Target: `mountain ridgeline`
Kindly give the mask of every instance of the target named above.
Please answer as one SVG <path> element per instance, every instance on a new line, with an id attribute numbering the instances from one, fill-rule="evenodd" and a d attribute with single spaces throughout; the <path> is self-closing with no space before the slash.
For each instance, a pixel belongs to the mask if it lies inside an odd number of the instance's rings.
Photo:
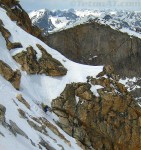
<path id="1" fill-rule="evenodd" d="M 122 76 L 123 77 L 131 77 L 135 76 L 137 77 L 141 76 L 141 65 L 140 67 L 141 61 L 141 39 L 137 37 L 128 35 L 127 33 L 124 33 L 117 30 L 112 29 L 110 26 L 98 23 L 93 20 L 88 23 L 79 25 L 69 29 L 64 30 L 48 35 L 46 43 L 53 48 L 58 50 L 59 51 L 68 58 L 76 62 L 84 64 L 93 65 L 104 65 L 109 64 L 113 66 L 114 66 L 116 73 Z"/>
<path id="2" fill-rule="evenodd" d="M 40 10 L 32 11 L 29 13 L 29 17 L 31 18 L 33 24 L 37 26 L 42 29 L 45 33 L 49 32 L 53 32 L 67 28 L 67 27 L 72 25 L 72 26 L 82 21 L 83 20 L 87 20 L 91 18 L 97 18 L 104 22 L 104 23 L 120 29 L 125 28 L 129 29 L 129 30 L 137 32 L 141 32 L 141 23 L 140 21 L 141 17 L 141 13 L 140 11 L 120 10 L 95 10 L 83 9 L 77 10 L 72 9 L 64 10 L 54 10 L 42 9 Z"/>

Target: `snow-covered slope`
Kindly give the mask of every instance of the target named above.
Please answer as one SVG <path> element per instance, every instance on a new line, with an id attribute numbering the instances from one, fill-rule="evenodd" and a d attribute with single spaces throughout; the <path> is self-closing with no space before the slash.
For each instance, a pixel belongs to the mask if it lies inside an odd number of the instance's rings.
<path id="1" fill-rule="evenodd" d="M 20 42 L 24 48 L 17 48 L 10 51 L 7 49 L 6 44 L 4 37 L 0 33 L 0 59 L 7 64 L 14 70 L 19 69 L 21 73 L 21 79 L 20 90 L 18 91 L 6 80 L 0 75 L 0 104 L 6 108 L 5 120 L 5 124 L 0 126 L 0 150 L 15 150 L 13 149 L 21 150 L 38 150 L 39 148 L 46 149 L 43 145 L 44 141 L 50 146 L 57 150 L 62 149 L 62 145 L 65 150 L 71 149 L 76 150 L 82 149 L 77 145 L 77 142 L 58 127 L 55 122 L 59 118 L 53 113 L 45 114 L 41 107 L 41 103 L 44 103 L 50 106 L 52 99 L 56 98 L 65 88 L 66 84 L 74 82 L 86 82 L 86 76 L 95 76 L 102 71 L 103 67 L 101 66 L 91 66 L 81 65 L 73 62 L 67 59 L 58 52 L 52 49 L 38 39 L 27 33 L 17 26 L 15 22 L 12 22 L 6 13 L 4 9 L 0 8 L 0 17 L 3 23 L 4 28 L 8 30 L 11 34 L 10 41 L 13 42 Z M 44 75 L 30 75 L 25 72 L 21 70 L 21 66 L 11 57 L 24 50 L 25 51 L 27 47 L 32 46 L 36 50 L 38 59 L 42 56 L 41 52 L 36 45 L 37 43 L 43 46 L 52 57 L 58 60 L 66 67 L 68 71 L 66 76 L 60 77 L 51 77 Z M 30 109 L 27 107 L 17 99 L 17 95 L 21 95 L 26 100 L 30 107 Z M 64 136 L 64 139 L 52 132 L 58 130 L 59 133 Z M 11 130 L 18 131 L 18 134 L 12 134 Z M 97 97 L 97 87 L 93 87 L 93 88 Z M 47 126 L 43 127 L 43 122 L 44 118 Z M 50 123 L 53 127 L 53 131 L 49 127 Z M 24 112 L 22 117 L 19 112 Z M 38 132 L 41 126 L 42 132 Z M 38 130 L 34 130 L 34 128 L 38 128 Z M 11 129 L 12 124 L 14 129 Z M 32 121 L 32 127 L 30 126 Z"/>
<path id="2" fill-rule="evenodd" d="M 40 28 L 43 28 L 51 32 L 57 31 L 61 29 L 64 29 L 72 27 L 83 23 L 83 24 L 87 22 L 91 19 L 91 20 L 98 19 L 100 23 L 107 24 L 117 29 L 127 30 L 128 32 L 130 31 L 134 31 L 138 33 L 141 33 L 141 12 L 137 11 L 115 10 L 84 10 L 76 10 L 70 9 L 72 10 L 58 11 L 51 11 L 44 9 L 40 10 L 29 13 L 29 15 L 32 20 L 32 23 L 36 25 Z M 46 19 L 51 23 L 46 23 L 45 19 Z M 46 13 L 48 13 L 48 15 L 43 15 Z M 44 27 L 42 26 L 44 23 Z M 69 15 L 69 19 L 68 17 Z M 53 29 L 52 27 L 53 25 Z"/>

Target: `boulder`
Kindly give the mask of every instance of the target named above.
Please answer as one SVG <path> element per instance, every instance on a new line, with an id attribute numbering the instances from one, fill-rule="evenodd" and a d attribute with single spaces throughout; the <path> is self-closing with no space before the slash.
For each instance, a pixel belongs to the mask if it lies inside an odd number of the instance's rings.
<path id="1" fill-rule="evenodd" d="M 0 61 L 0 74 L 8 81 L 18 90 L 19 90 L 20 86 L 20 84 L 21 74 L 19 70 L 13 71 L 10 67 L 10 66 L 5 63 L 1 60 Z"/>

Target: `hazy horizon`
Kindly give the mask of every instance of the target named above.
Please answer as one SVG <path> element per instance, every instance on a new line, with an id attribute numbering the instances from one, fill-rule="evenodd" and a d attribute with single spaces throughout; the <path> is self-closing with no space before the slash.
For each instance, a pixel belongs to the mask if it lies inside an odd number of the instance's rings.
<path id="1" fill-rule="evenodd" d="M 132 1 L 130 0 L 96 0 L 66 0 L 57 0 L 59 1 L 53 0 L 40 0 L 39 2 L 36 0 L 20 0 L 20 3 L 25 10 L 28 11 L 42 9 L 46 8 L 50 10 L 57 9 L 61 10 L 64 9 L 72 9 L 70 8 L 77 9 L 93 9 L 98 10 L 109 9 L 113 10 L 117 9 L 124 10 L 130 10 L 141 11 L 141 1 L 139 0 Z"/>

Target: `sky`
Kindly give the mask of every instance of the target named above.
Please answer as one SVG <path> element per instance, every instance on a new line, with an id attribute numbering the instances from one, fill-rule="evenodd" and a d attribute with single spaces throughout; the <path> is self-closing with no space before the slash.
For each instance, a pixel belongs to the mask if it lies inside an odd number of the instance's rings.
<path id="1" fill-rule="evenodd" d="M 20 0 L 20 3 L 24 9 L 28 11 L 32 10 L 36 10 L 44 8 L 51 9 L 49 10 L 56 9 L 68 9 L 72 8 L 79 9 L 113 9 L 117 9 L 138 10 L 138 11 L 141 10 L 141 0 Z"/>

